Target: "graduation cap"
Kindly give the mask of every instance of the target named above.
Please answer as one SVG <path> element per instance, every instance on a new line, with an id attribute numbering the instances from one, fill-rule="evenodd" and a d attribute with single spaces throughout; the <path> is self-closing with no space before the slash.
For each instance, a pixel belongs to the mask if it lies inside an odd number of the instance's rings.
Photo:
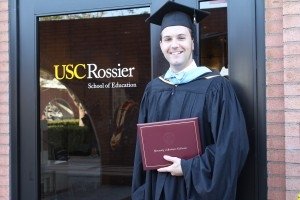
<path id="1" fill-rule="evenodd" d="M 191 29 L 192 31 L 194 28 L 194 23 L 198 23 L 210 13 L 208 12 L 194 8 L 189 7 L 172 1 L 167 1 L 163 6 L 149 17 L 146 21 L 158 25 L 160 25 L 162 30 L 167 27 L 172 26 L 184 26 Z"/>

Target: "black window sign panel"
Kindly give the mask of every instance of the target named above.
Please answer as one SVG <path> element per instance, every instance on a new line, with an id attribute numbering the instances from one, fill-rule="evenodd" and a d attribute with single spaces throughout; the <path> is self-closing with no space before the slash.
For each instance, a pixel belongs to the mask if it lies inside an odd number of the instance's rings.
<path id="1" fill-rule="evenodd" d="M 149 16 L 149 8 L 135 9 L 71 15 L 43 17 L 39 19 L 40 91 L 41 149 L 41 176 L 40 183 L 42 199 L 55 196 L 59 199 L 69 198 L 84 199 L 122 199 L 129 198 L 130 194 L 133 162 L 136 139 L 136 127 L 140 100 L 146 85 L 151 80 L 150 39 L 149 24 L 145 23 L 145 19 Z"/>

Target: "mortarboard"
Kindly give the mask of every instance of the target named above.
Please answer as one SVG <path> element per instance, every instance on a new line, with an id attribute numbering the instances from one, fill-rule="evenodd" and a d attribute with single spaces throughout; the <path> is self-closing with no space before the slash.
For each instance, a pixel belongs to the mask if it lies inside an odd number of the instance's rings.
<path id="1" fill-rule="evenodd" d="M 194 8 L 189 7 L 172 1 L 167 1 L 163 6 L 149 17 L 146 21 L 161 26 L 161 30 L 169 26 L 174 26 L 178 25 L 187 27 L 193 30 L 193 22 L 198 23 L 210 13 L 208 12 Z"/>

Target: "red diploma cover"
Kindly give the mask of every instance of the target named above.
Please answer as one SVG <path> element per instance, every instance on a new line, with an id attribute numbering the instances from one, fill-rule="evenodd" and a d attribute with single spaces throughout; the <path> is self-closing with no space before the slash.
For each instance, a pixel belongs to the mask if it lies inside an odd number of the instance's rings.
<path id="1" fill-rule="evenodd" d="M 192 158 L 202 153 L 198 122 L 198 118 L 192 118 L 155 122 L 149 123 L 137 124 L 138 130 L 138 136 L 140 145 L 143 164 L 144 170 L 149 170 L 169 166 L 171 163 L 167 161 L 162 157 L 165 155 L 174 156 L 179 158 L 186 159 Z"/>

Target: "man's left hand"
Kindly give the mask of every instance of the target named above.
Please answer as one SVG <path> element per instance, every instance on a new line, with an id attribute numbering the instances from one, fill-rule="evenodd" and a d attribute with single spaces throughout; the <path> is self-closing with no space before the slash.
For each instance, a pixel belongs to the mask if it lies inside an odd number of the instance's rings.
<path id="1" fill-rule="evenodd" d="M 165 155 L 164 156 L 163 158 L 168 161 L 172 162 L 173 164 L 170 165 L 170 166 L 157 169 L 158 172 L 167 172 L 171 173 L 172 176 L 182 176 L 183 174 L 181 164 L 181 159 L 177 157 L 173 157 Z"/>

